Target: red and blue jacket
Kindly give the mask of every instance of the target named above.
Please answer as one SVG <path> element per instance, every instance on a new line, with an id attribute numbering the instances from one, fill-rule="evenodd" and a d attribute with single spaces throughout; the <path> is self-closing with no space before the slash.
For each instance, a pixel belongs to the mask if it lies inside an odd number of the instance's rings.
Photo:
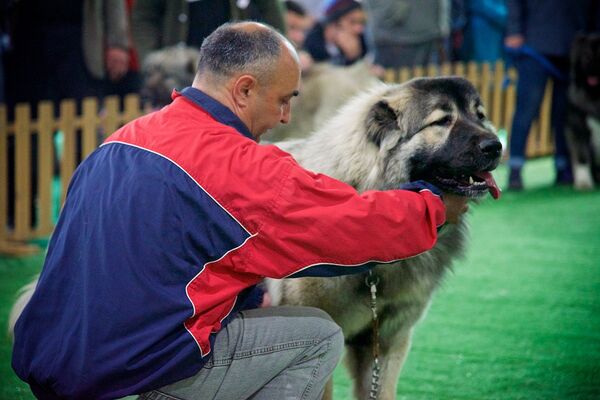
<path id="1" fill-rule="evenodd" d="M 430 191 L 371 191 L 360 194 L 350 185 L 304 169 L 288 154 L 273 145 L 258 145 L 242 122 L 229 109 L 195 88 L 188 88 L 176 95 L 171 105 L 127 124 L 112 135 L 78 167 L 71 181 L 64 206 L 48 247 L 46 260 L 35 293 L 16 324 L 12 365 L 18 376 L 29 383 L 34 393 L 40 398 L 114 398 L 151 390 L 197 374 L 210 356 L 214 336 L 238 311 L 259 305 L 255 285 L 265 277 L 330 276 L 362 272 L 374 265 L 414 256 L 432 248 L 437 239 L 437 227 L 444 223 L 445 209 L 441 199 Z"/>

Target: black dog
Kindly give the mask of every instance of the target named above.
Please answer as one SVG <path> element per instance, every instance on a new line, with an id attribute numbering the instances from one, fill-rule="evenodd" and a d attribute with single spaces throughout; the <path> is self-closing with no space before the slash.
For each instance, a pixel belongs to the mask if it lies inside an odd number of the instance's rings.
<path id="1" fill-rule="evenodd" d="M 579 35 L 574 42 L 571 55 L 571 81 L 569 89 L 569 105 L 566 130 L 566 134 L 569 146 L 573 168 L 575 189 L 588 190 L 593 189 L 595 185 L 600 184 L 600 34 Z"/>

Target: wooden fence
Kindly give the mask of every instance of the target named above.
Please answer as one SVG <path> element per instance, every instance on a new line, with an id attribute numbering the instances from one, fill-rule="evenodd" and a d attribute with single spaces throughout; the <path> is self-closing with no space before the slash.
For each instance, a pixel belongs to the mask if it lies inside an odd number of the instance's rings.
<path id="1" fill-rule="evenodd" d="M 121 125 L 143 114 L 144 110 L 137 95 L 125 96 L 121 110 L 119 98 L 109 96 L 101 105 L 94 97 L 83 100 L 79 114 L 74 100 L 65 100 L 60 103 L 58 117 L 55 117 L 54 104 L 42 101 L 34 111 L 28 104 L 18 104 L 14 110 L 14 117 L 9 120 L 7 107 L 0 104 L 0 254 L 18 254 L 32 250 L 25 244 L 28 240 L 46 237 L 52 232 L 58 211 L 64 199 L 68 183 L 78 163 L 93 151 L 104 137 L 113 132 Z M 516 73 L 513 69 L 506 71 L 503 63 L 491 64 L 458 63 L 432 67 L 386 71 L 384 80 L 390 82 L 402 82 L 414 77 L 448 75 L 457 75 L 466 77 L 477 87 L 490 117 L 495 126 L 508 132 L 515 107 L 515 91 Z M 549 123 L 551 86 L 549 84 L 540 114 L 540 119 L 532 126 L 527 149 L 527 156 L 533 157 L 551 154 L 553 150 Z M 62 138 L 62 144 L 57 143 L 57 134 Z M 32 119 L 33 110 L 38 117 Z"/>

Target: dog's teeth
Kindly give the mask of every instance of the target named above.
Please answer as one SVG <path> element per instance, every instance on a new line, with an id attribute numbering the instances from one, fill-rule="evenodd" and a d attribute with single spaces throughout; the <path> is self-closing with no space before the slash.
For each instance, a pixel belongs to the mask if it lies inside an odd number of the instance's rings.
<path id="1" fill-rule="evenodd" d="M 469 184 L 473 184 L 474 182 L 474 180 L 472 176 L 469 176 Z"/>

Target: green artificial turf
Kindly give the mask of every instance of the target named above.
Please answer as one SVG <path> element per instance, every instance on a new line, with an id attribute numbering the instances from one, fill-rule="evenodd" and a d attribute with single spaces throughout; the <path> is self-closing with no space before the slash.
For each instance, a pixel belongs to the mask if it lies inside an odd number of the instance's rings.
<path id="1" fill-rule="evenodd" d="M 427 316 L 416 328 L 412 348 L 399 382 L 398 399 L 600 399 L 600 191 L 577 192 L 568 187 L 553 187 L 552 160 L 542 159 L 528 162 L 524 172 L 525 191 L 518 193 L 505 192 L 499 201 L 487 200 L 470 210 L 471 239 L 467 258 L 458 262 L 436 294 Z M 17 288 L 25 284 L 41 265 L 42 256 L 19 259 L 0 258 L 0 326 L 5 326 L 9 308 Z M 31 399 L 25 387 L 10 370 L 10 342 L 3 337 L 0 346 L 0 399 Z M 335 399 L 350 399 L 350 381 L 342 366 L 335 371 Z M 495 174 L 502 187 L 506 180 L 506 168 L 502 166 Z"/>

